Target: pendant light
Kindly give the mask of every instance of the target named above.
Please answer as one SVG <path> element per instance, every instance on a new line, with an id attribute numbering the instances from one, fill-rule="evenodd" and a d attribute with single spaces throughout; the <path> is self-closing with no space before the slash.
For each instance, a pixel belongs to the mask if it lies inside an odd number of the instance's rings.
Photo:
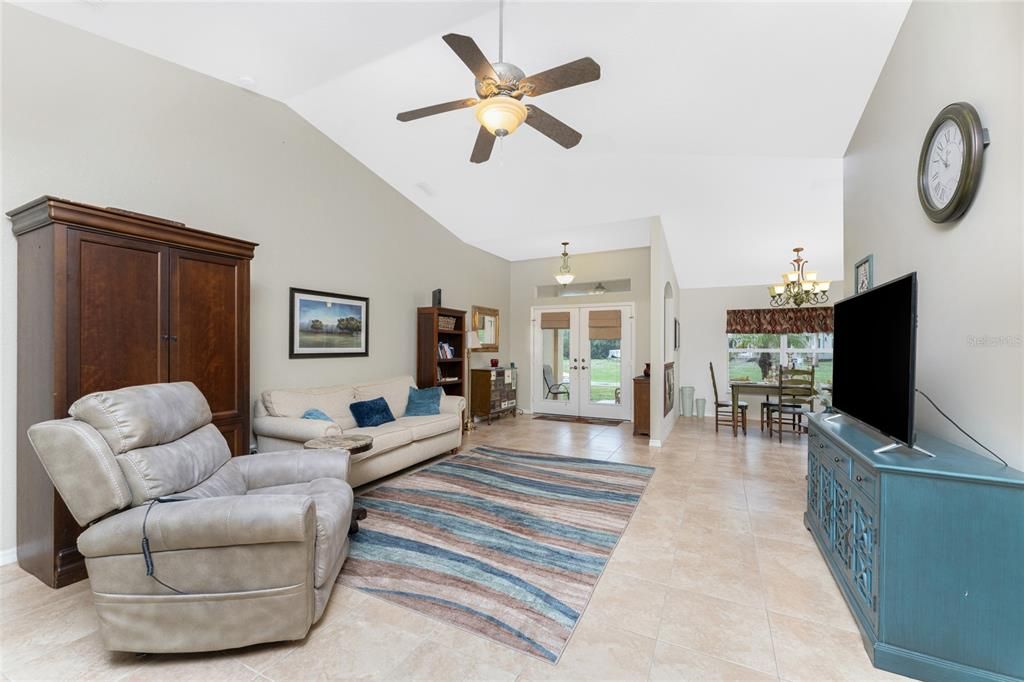
<path id="1" fill-rule="evenodd" d="M 563 249 L 562 255 L 562 262 L 558 272 L 555 276 L 555 279 L 564 287 L 572 283 L 576 276 L 571 271 L 569 264 L 569 256 L 567 252 L 567 247 L 569 243 L 568 241 L 562 242 Z"/>

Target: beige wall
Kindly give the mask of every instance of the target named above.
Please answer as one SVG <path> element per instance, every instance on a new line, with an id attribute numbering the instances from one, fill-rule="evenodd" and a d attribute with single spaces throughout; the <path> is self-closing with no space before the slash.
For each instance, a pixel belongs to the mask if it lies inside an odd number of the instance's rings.
<path id="1" fill-rule="evenodd" d="M 663 229 L 659 221 L 651 230 L 651 270 L 650 303 L 651 308 L 650 343 L 652 361 L 651 368 L 651 430 L 650 439 L 653 445 L 661 445 L 674 428 L 679 412 L 678 396 L 679 376 L 679 351 L 674 349 L 674 318 L 679 316 L 679 304 L 680 298 L 677 278 Z M 667 362 L 675 362 L 675 403 L 668 415 L 664 414 L 665 399 L 664 382 L 664 370 Z"/>
<path id="2" fill-rule="evenodd" d="M 578 282 L 595 282 L 627 278 L 631 280 L 631 292 L 609 293 L 600 296 L 560 297 L 537 297 L 537 286 L 549 286 L 555 283 L 554 276 L 561 264 L 561 257 L 516 261 L 511 264 L 511 315 L 508 324 L 502 319 L 502 344 L 508 343 L 509 356 L 520 368 L 518 397 L 521 407 L 531 411 L 533 386 L 530 374 L 531 334 L 531 308 L 535 306 L 556 305 L 585 305 L 601 303 L 634 303 L 634 374 L 638 374 L 649 359 L 650 248 L 639 248 L 569 256 L 572 269 Z"/>
<path id="3" fill-rule="evenodd" d="M 508 319 L 510 263 L 464 244 L 284 105 L 117 44 L 6 5 L 3 9 L 3 208 L 7 210 L 44 193 L 176 219 L 195 226 L 259 242 L 252 270 L 252 396 L 269 387 L 321 385 L 415 372 L 415 307 L 430 304 L 431 289 L 443 288 L 445 305 L 467 309 L 474 303 L 499 308 Z M 289 285 L 370 297 L 370 357 L 364 358 L 288 360 L 286 323 Z M 14 242 L 7 222 L 0 234 L 2 247 L 2 367 L 0 457 L 3 475 L 0 550 L 14 546 L 15 303 Z"/>
<path id="4" fill-rule="evenodd" d="M 705 398 L 707 402 L 705 416 L 713 416 L 714 395 L 708 367 L 708 362 L 713 362 L 721 400 L 729 400 L 727 357 L 726 310 L 733 309 L 766 308 L 768 302 L 767 285 L 759 286 L 725 287 L 680 290 L 681 343 L 679 380 L 681 385 L 695 386 L 695 398 Z M 834 280 L 830 288 L 830 298 L 832 302 L 841 300 L 844 291 L 843 282 Z M 749 417 L 756 419 L 759 415 L 753 398 L 748 400 L 752 406 Z M 822 278 L 830 273 L 821 273 Z"/>
<path id="5" fill-rule="evenodd" d="M 844 168 L 844 256 L 847 281 L 851 281 L 853 264 L 866 254 L 874 254 L 876 283 L 916 270 L 919 278 L 917 387 L 931 395 L 963 427 L 1018 468 L 1024 468 L 1024 357 L 1022 316 L 1024 197 L 1024 5 L 1017 3 L 913 3 L 846 153 Z M 921 142 L 933 118 L 946 105 L 959 100 L 973 103 L 993 140 L 984 154 L 984 170 L 979 192 L 967 214 L 958 222 L 935 225 L 921 211 L 914 182 Z M 917 427 L 974 448 L 923 400 L 917 402 Z M 993 338 L 994 345 L 972 345 L 972 338 Z"/>

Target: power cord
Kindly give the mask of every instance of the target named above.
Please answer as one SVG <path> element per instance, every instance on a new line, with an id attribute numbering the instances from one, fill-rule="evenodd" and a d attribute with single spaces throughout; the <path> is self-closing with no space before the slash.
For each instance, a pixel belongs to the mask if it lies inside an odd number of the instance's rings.
<path id="1" fill-rule="evenodd" d="M 968 433 L 961 427 L 950 417 L 924 392 L 915 388 L 915 391 L 925 398 L 941 416 L 948 420 L 951 424 L 965 436 L 975 443 L 1001 462 L 1005 466 L 1009 467 L 1006 461 L 990 449 L 984 445 Z"/>
<path id="2" fill-rule="evenodd" d="M 189 594 L 167 584 L 155 576 L 154 571 L 154 565 L 150 549 L 150 545 L 146 527 L 148 517 L 154 505 L 158 503 L 165 503 L 189 500 L 189 498 L 157 497 L 150 501 L 144 516 L 142 527 L 142 539 L 141 546 L 146 566 L 146 575 L 153 578 L 159 584 L 177 594 L 183 595 Z"/>

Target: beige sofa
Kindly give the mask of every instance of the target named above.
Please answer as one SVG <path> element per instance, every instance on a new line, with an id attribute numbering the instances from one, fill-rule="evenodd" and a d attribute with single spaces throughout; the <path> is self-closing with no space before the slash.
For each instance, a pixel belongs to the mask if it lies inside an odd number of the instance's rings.
<path id="1" fill-rule="evenodd" d="M 131 387 L 87 395 L 70 406 L 71 418 L 38 423 L 28 430 L 29 440 L 77 523 L 90 526 L 78 537 L 78 547 L 85 559 L 102 639 L 108 649 L 127 652 L 168 653 L 220 650 L 273 641 L 301 639 L 321 616 L 349 550 L 348 534 L 354 496 L 347 482 L 348 454 L 340 451 L 300 451 L 272 455 L 231 457 L 227 442 L 214 424 L 207 400 L 191 382 L 181 382 Z M 149 545 L 141 545 L 145 527 Z M 151 556 L 152 576 L 146 572 Z"/>
<path id="2" fill-rule="evenodd" d="M 462 441 L 462 418 L 466 400 L 457 396 L 442 396 L 439 415 L 425 416 L 405 416 L 409 388 L 416 385 L 411 376 L 404 376 L 377 382 L 306 389 L 274 389 L 265 391 L 255 405 L 253 426 L 259 453 L 299 449 L 308 440 L 330 435 L 363 434 L 373 437 L 373 448 L 369 451 L 352 455 L 348 480 L 353 487 L 364 484 L 459 447 Z M 396 421 L 376 427 L 359 428 L 349 409 L 350 403 L 378 398 L 385 398 Z M 300 418 L 308 409 L 319 409 L 332 418 L 333 422 Z"/>

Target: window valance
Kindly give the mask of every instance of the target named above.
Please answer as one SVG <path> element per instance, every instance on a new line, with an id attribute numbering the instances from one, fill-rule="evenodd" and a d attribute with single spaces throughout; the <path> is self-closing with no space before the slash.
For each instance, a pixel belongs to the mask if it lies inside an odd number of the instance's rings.
<path id="1" fill-rule="evenodd" d="M 833 333 L 833 309 L 830 305 L 821 307 L 750 309 L 727 310 L 726 333 L 769 334 L 800 333 Z"/>

